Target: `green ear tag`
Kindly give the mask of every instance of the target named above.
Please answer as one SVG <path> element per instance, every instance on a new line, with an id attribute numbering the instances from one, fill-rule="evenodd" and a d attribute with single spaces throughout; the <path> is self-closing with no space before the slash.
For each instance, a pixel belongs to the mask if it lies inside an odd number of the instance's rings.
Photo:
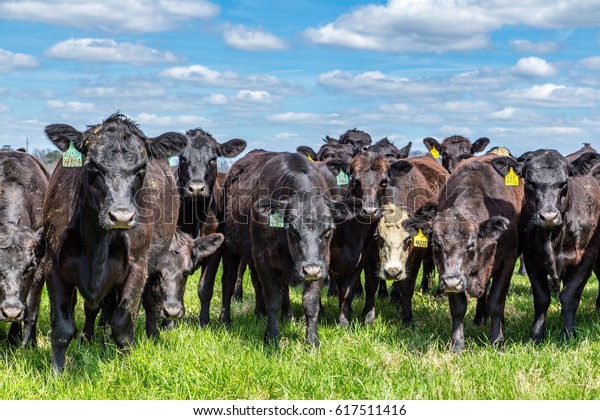
<path id="1" fill-rule="evenodd" d="M 168 162 L 169 166 L 174 167 L 179 165 L 179 156 L 175 155 L 168 158 Z"/>
<path id="2" fill-rule="evenodd" d="M 284 228 L 284 215 L 278 212 L 273 212 L 269 217 L 269 225 L 270 227 L 279 228 Z"/>
<path id="3" fill-rule="evenodd" d="M 438 159 L 440 156 L 440 154 L 438 150 L 434 147 L 433 146 L 430 152 L 432 156 L 436 159 Z"/>
<path id="4" fill-rule="evenodd" d="M 349 183 L 349 179 L 347 174 L 341 169 L 340 169 L 339 173 L 336 177 L 337 185 L 348 185 Z"/>
<path id="5" fill-rule="evenodd" d="M 413 239 L 413 243 L 415 247 L 423 248 L 427 248 L 428 246 L 428 241 L 427 237 L 423 234 L 422 229 L 418 229 L 418 233 Z"/>
<path id="6" fill-rule="evenodd" d="M 505 177 L 505 185 L 508 186 L 519 186 L 519 176 L 514 172 L 514 168 L 511 166 L 509 170 L 509 172 Z"/>
<path id="7" fill-rule="evenodd" d="M 82 167 L 82 154 L 75 148 L 73 140 L 70 140 L 70 144 L 68 149 L 63 153 L 62 158 L 62 167 Z"/>

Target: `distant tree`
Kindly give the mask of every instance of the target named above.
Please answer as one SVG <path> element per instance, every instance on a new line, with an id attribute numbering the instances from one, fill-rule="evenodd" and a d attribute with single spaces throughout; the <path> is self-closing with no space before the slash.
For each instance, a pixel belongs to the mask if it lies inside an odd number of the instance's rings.
<path id="1" fill-rule="evenodd" d="M 409 155 L 411 157 L 416 157 L 425 155 L 425 153 L 421 151 L 417 150 L 413 150 L 415 151 L 411 151 Z"/>
<path id="2" fill-rule="evenodd" d="M 46 148 L 48 149 L 35 149 L 30 153 L 43 163 L 46 168 L 51 172 L 56 164 L 60 158 L 62 154 L 60 151 L 52 149 Z"/>

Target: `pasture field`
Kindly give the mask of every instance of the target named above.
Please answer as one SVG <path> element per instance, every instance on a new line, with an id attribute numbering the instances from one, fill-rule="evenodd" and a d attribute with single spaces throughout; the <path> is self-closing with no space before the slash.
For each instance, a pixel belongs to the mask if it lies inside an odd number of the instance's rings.
<path id="1" fill-rule="evenodd" d="M 39 347 L 33 350 L 8 347 L 6 340 L 9 325 L 0 325 L 0 399 L 391 399 L 600 399 L 600 317 L 594 306 L 599 283 L 595 277 L 589 279 L 577 317 L 578 338 L 568 343 L 562 343 L 559 338 L 561 323 L 559 301 L 554 297 L 549 311 L 547 339 L 543 345 L 533 345 L 528 339 L 533 310 L 528 280 L 515 274 L 507 303 L 505 331 L 506 344 L 504 353 L 495 351 L 487 344 L 487 327 L 473 325 L 475 301 L 471 299 L 465 325 L 467 350 L 461 354 L 450 354 L 447 349 L 450 330 L 450 318 L 447 299 L 417 292 L 414 299 L 415 323 L 409 327 L 402 326 L 395 305 L 381 299 L 377 301 L 378 318 L 371 327 L 364 326 L 356 319 L 362 310 L 363 298 L 356 299 L 354 305 L 354 321 L 347 330 L 337 327 L 337 298 L 323 296 L 324 312 L 319 327 L 321 346 L 317 352 L 304 346 L 304 327 L 301 321 L 301 289 L 293 289 L 292 298 L 295 321 L 282 323 L 283 338 L 278 346 L 264 346 L 262 341 L 265 321 L 253 313 L 254 296 L 246 273 L 244 303 L 234 303 L 232 328 L 223 328 L 215 321 L 220 307 L 220 283 L 216 287 L 211 313 L 213 320 L 208 328 L 198 327 L 199 302 L 196 291 L 197 275 L 188 282 L 186 297 L 186 318 L 172 331 L 164 332 L 157 342 L 145 338 L 143 310 L 138 319 L 135 346 L 128 356 L 121 358 L 111 340 L 104 346 L 102 330 L 98 330 L 93 344 L 74 340 L 67 352 L 66 373 L 57 378 L 53 377 L 50 366 L 49 313 L 47 295 L 43 296 L 38 335 Z M 78 330 L 82 327 L 83 311 L 80 298 L 76 309 Z"/>

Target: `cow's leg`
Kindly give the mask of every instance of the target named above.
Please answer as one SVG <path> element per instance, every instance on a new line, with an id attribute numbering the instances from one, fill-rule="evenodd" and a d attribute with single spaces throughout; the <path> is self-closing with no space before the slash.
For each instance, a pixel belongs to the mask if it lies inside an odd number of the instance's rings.
<path id="1" fill-rule="evenodd" d="M 390 302 L 398 304 L 400 304 L 401 300 L 401 288 L 399 282 L 393 282 L 392 285 L 390 293 Z"/>
<path id="2" fill-rule="evenodd" d="M 419 269 L 423 260 L 425 254 L 422 250 L 414 249 L 409 255 L 406 262 L 406 273 L 404 279 L 395 283 L 394 285 L 398 284 L 400 291 L 400 297 L 399 304 L 400 304 L 402 320 L 406 326 L 411 323 L 413 318 L 412 303 L 412 299 L 414 295 L 415 287 Z"/>
<path id="3" fill-rule="evenodd" d="M 202 327 L 208 324 L 210 320 L 210 303 L 213 298 L 215 278 L 223 252 L 221 247 L 210 256 L 203 262 L 202 269 L 201 279 L 198 285 L 198 293 L 201 305 L 200 309 L 199 322 Z M 224 270 L 226 266 L 224 262 Z"/>
<path id="4" fill-rule="evenodd" d="M 23 330 L 21 321 L 15 321 L 17 322 L 12 322 L 9 328 L 9 332 L 7 337 L 9 345 L 17 345 L 22 342 L 23 336 Z"/>
<path id="5" fill-rule="evenodd" d="M 302 299 L 304 312 L 306 323 L 306 340 L 307 344 L 317 347 L 319 347 L 320 343 L 318 335 L 318 322 L 320 307 L 320 292 L 323 285 L 323 279 L 316 281 L 304 281 L 304 290 Z"/>
<path id="6" fill-rule="evenodd" d="M 84 325 L 82 333 L 81 338 L 87 341 L 91 341 L 93 339 L 95 331 L 95 325 L 96 319 L 100 311 L 100 307 L 96 308 L 91 308 L 90 305 L 84 302 L 84 312 L 85 316 L 84 321 Z"/>
<path id="7" fill-rule="evenodd" d="M 54 372 L 59 373 L 64 370 L 65 356 L 66 350 L 75 335 L 76 331 L 73 307 L 73 295 L 75 292 L 73 285 L 67 283 L 62 280 L 54 268 L 51 268 L 47 280 L 47 285 L 50 303 L 51 332 L 50 334 L 52 349 L 52 365 Z"/>
<path id="8" fill-rule="evenodd" d="M 523 257 L 522 254 L 519 258 L 520 264 L 518 272 L 518 275 L 525 276 L 527 276 L 527 272 Z"/>
<path id="9" fill-rule="evenodd" d="M 246 268 L 248 262 L 246 258 L 242 258 L 242 259 L 238 268 L 237 278 L 235 286 L 234 293 L 232 297 L 235 301 L 243 301 L 243 278 Z"/>
<path id="10" fill-rule="evenodd" d="M 131 270 L 124 283 L 119 295 L 119 300 L 111 319 L 111 330 L 113 339 L 117 345 L 122 350 L 127 351 L 134 341 L 134 330 L 142 296 L 143 288 L 147 278 L 147 262 L 145 257 L 132 262 L 131 265 Z"/>
<path id="11" fill-rule="evenodd" d="M 144 289 L 142 296 L 142 305 L 144 309 L 146 318 L 145 328 L 146 334 L 148 338 L 158 338 L 160 334 L 157 323 L 157 311 L 159 310 L 156 297 L 152 290 L 152 285 L 159 279 L 155 278 L 149 278 Z"/>
<path id="12" fill-rule="evenodd" d="M 503 350 L 504 344 L 504 340 L 502 328 L 504 321 L 504 313 L 506 298 L 509 288 L 511 279 L 515 264 L 508 263 L 501 266 L 493 278 L 489 293 L 487 299 L 487 310 L 491 319 L 489 338 L 491 344 L 500 350 Z"/>
<path id="13" fill-rule="evenodd" d="M 376 316 L 375 305 L 375 297 L 379 284 L 379 279 L 377 275 L 378 257 L 377 252 L 368 251 L 364 272 L 365 274 L 365 302 L 361 318 L 365 324 L 372 324 L 375 320 Z"/>
<path id="14" fill-rule="evenodd" d="M 448 293 L 449 305 L 452 318 L 451 348 L 451 351 L 455 352 L 459 352 L 465 349 L 464 332 L 464 318 L 467 308 L 467 300 L 465 292 L 461 293 Z"/>
<path id="15" fill-rule="evenodd" d="M 423 268 L 421 284 L 421 290 L 423 293 L 427 292 L 432 289 L 433 285 L 433 281 L 435 276 L 435 264 L 434 264 L 432 248 L 428 247 L 424 252 L 422 263 Z"/>
<path id="16" fill-rule="evenodd" d="M 336 282 L 334 281 L 330 278 L 329 280 L 328 291 L 327 295 L 330 296 L 336 296 L 338 295 L 337 286 Z"/>
<path id="17" fill-rule="evenodd" d="M 37 344 L 36 327 L 38 318 L 42 292 L 45 278 L 46 278 L 49 267 L 47 263 L 47 258 L 44 256 L 37 267 L 27 299 L 26 310 L 24 320 L 24 331 L 22 345 L 25 347 L 35 347 Z"/>
<path id="18" fill-rule="evenodd" d="M 264 338 L 266 344 L 278 340 L 280 335 L 277 318 L 282 307 L 283 297 L 285 287 L 282 283 L 281 278 L 274 273 L 267 267 L 262 264 L 262 267 L 256 267 L 258 276 L 262 286 L 264 300 L 267 317 L 267 321 Z"/>
<path id="19" fill-rule="evenodd" d="M 561 307 L 563 316 L 563 325 L 561 333 L 561 338 L 565 340 L 576 337 L 575 324 L 575 317 L 580 301 L 583 290 L 592 271 L 592 263 L 584 258 L 569 277 L 566 282 L 560 294 Z"/>
<path id="20" fill-rule="evenodd" d="M 291 322 L 294 319 L 293 314 L 291 307 L 290 296 L 289 283 L 287 283 L 284 288 L 283 295 L 281 314 L 283 320 L 286 320 Z"/>
<path id="21" fill-rule="evenodd" d="M 550 304 L 551 298 L 550 290 L 545 269 L 534 264 L 530 264 L 528 271 L 528 275 L 530 280 L 533 297 L 534 309 L 534 320 L 531 332 L 531 337 L 535 343 L 541 343 L 545 337 L 545 326 L 546 314 Z"/>
<path id="22" fill-rule="evenodd" d="M 338 293 L 339 307 L 339 318 L 338 322 L 341 327 L 347 327 L 350 321 L 352 300 L 354 296 L 355 284 L 358 279 L 358 274 L 353 274 L 349 276 L 341 278 L 335 277 L 336 285 Z"/>
<path id="23" fill-rule="evenodd" d="M 484 325 L 487 323 L 488 315 L 489 315 L 487 305 L 487 288 L 481 297 L 477 298 L 476 309 L 474 320 L 474 325 Z"/>
<path id="24" fill-rule="evenodd" d="M 255 293 L 255 314 L 260 315 L 266 315 L 266 311 L 263 294 L 262 287 L 255 269 L 253 268 L 252 264 L 249 264 L 250 274 L 251 280 Z"/>
<path id="25" fill-rule="evenodd" d="M 386 280 L 382 279 L 379 279 L 378 287 L 378 291 L 377 295 L 379 299 L 384 299 L 389 297 L 389 293 L 387 288 L 387 284 Z"/>
<path id="26" fill-rule="evenodd" d="M 227 325 L 231 325 L 231 301 L 234 290 L 237 277 L 238 268 L 241 260 L 240 256 L 227 251 L 226 250 L 223 254 L 222 294 L 222 307 L 219 319 L 222 324 Z"/>
<path id="27" fill-rule="evenodd" d="M 596 303 L 595 305 L 597 310 L 600 310 L 600 258 L 598 258 L 594 269 L 594 273 L 596 276 L 597 280 L 599 283 L 598 290 L 598 294 L 596 299 Z"/>

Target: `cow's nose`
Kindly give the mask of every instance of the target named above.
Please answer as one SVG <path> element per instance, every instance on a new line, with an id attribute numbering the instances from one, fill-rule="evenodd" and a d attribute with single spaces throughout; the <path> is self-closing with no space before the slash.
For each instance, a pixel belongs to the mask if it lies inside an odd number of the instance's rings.
<path id="1" fill-rule="evenodd" d="M 384 272 L 386 279 L 396 279 L 401 275 L 403 271 L 401 267 L 386 267 L 385 269 L 384 267 Z"/>
<path id="2" fill-rule="evenodd" d="M 363 207 L 363 213 L 367 216 L 371 217 L 376 215 L 378 208 L 376 207 Z"/>
<path id="3" fill-rule="evenodd" d="M 5 320 L 18 320 L 23 312 L 23 307 L 19 306 L 7 306 L 2 308 L 2 315 L 4 316 Z"/>
<path id="4" fill-rule="evenodd" d="M 188 189 L 192 196 L 201 196 L 206 194 L 206 184 L 203 182 L 193 182 L 189 184 Z"/>
<path id="5" fill-rule="evenodd" d="M 466 290 L 466 284 L 465 280 L 463 276 L 457 275 L 453 275 L 449 276 L 440 276 L 439 286 L 438 286 L 440 290 L 452 293 L 457 293 L 462 292 Z"/>
<path id="6" fill-rule="evenodd" d="M 164 305 L 163 308 L 163 314 L 164 318 L 172 320 L 178 319 L 182 317 L 183 315 L 183 308 L 181 305 L 175 304 L 172 304 L 168 305 Z"/>
<path id="7" fill-rule="evenodd" d="M 320 265 L 316 264 L 308 264 L 303 266 L 302 270 L 306 279 L 317 279 L 321 278 L 322 274 L 322 269 Z"/>
<path id="8" fill-rule="evenodd" d="M 119 209 L 117 210 L 109 212 L 109 217 L 110 221 L 113 225 L 114 228 L 126 229 L 130 228 L 134 225 L 134 221 L 136 214 L 135 212 L 124 210 Z"/>
<path id="9" fill-rule="evenodd" d="M 547 211 L 545 212 L 540 212 L 539 216 L 542 222 L 549 223 L 555 223 L 558 221 L 560 214 L 558 211 Z"/>

